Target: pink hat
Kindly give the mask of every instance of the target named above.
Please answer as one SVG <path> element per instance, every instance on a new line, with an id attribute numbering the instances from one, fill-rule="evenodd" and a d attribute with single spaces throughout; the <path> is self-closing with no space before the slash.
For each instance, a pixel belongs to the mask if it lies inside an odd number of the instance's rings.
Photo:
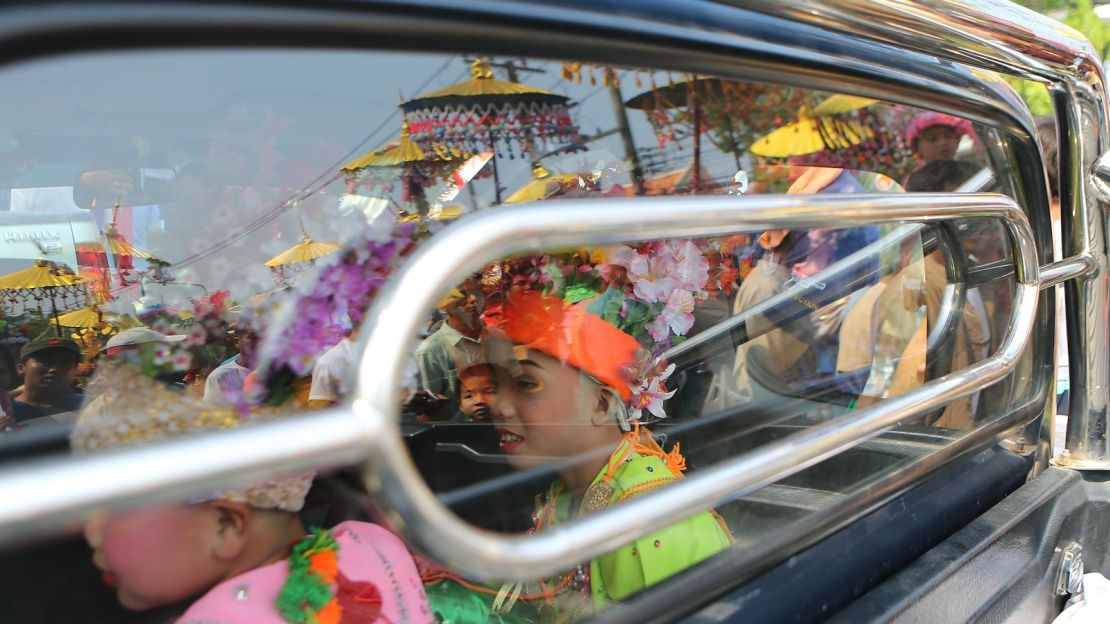
<path id="1" fill-rule="evenodd" d="M 964 119 L 941 113 L 929 112 L 917 116 L 911 121 L 906 130 L 906 143 L 912 146 L 919 133 L 930 127 L 941 125 L 952 127 L 956 132 L 958 137 L 963 136 L 975 137 L 970 122 Z"/>

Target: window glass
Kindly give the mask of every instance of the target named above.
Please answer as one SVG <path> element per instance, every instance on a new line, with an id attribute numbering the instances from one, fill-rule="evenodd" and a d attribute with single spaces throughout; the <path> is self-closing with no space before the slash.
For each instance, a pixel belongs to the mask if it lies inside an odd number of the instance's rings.
<path id="1" fill-rule="evenodd" d="M 995 132 L 954 117 L 847 95 L 636 67 L 460 54 L 212 50 L 92 54 L 31 62 L 0 70 L 0 237 L 2 461 L 64 453 L 92 453 L 289 416 L 349 402 L 360 335 L 377 329 L 361 322 L 380 289 L 412 252 L 469 213 L 531 205 L 557 210 L 565 198 L 729 195 L 738 203 L 769 194 L 960 192 L 979 170 L 994 170 L 999 192 L 1010 185 L 985 147 Z M 555 249 L 496 259 L 445 293 L 417 337 L 402 407 L 404 441 L 430 488 L 458 515 L 479 526 L 509 533 L 540 531 L 645 493 L 833 418 L 846 417 L 991 356 L 1007 332 L 1015 283 L 1009 240 L 997 220 L 966 219 L 925 227 L 895 222 L 854 228 L 742 229 L 703 239 L 637 240 L 632 222 L 624 244 Z M 485 587 L 461 568 L 410 556 L 398 538 L 369 521 L 352 474 L 286 475 L 248 489 L 203 494 L 178 505 L 89 520 L 85 534 L 6 553 L 12 571 L 28 560 L 64 584 L 74 602 L 60 605 L 29 584 L 14 609 L 31 622 L 81 602 L 94 621 L 160 621 L 189 607 L 196 621 L 209 619 L 221 599 L 249 608 L 328 609 L 371 609 L 355 599 L 374 585 L 388 621 L 408 612 L 454 621 L 565 621 L 632 597 L 690 566 L 811 517 L 995 417 L 1033 391 L 1029 385 L 1006 384 L 956 402 L 786 479 L 549 578 Z M 290 596 L 330 574 L 327 561 L 339 549 L 334 601 L 303 603 Z M 291 556 L 320 574 L 291 580 L 283 560 L 310 525 L 325 526 Z"/>

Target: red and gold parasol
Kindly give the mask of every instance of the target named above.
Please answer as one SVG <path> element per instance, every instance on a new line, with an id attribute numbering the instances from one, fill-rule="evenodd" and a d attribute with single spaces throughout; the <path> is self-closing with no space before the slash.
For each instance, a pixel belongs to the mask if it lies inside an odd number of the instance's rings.
<path id="1" fill-rule="evenodd" d="M 490 63 L 479 58 L 471 63 L 471 79 L 418 97 L 402 103 L 401 107 L 413 139 L 429 154 L 451 149 L 466 153 L 492 152 L 496 202 L 501 203 L 501 191 L 496 159 L 503 151 L 524 153 L 532 151 L 535 144 L 553 141 L 558 144 L 579 143 L 578 130 L 571 117 L 568 104 L 569 98 L 544 89 L 494 78 Z"/>
<path id="2" fill-rule="evenodd" d="M 135 283 L 130 272 L 135 270 L 134 259 L 143 259 L 149 264 L 149 270 L 138 271 L 139 275 L 152 274 L 155 280 L 162 283 L 173 280 L 163 272 L 169 263 L 130 244 L 117 229 L 116 221 L 121 206 L 117 202 L 114 208 L 112 222 L 103 230 L 100 241 L 80 243 L 75 246 L 79 273 L 86 279 L 88 287 L 92 289 L 101 302 L 113 299 L 111 278 L 113 271 L 118 278 L 121 288 Z"/>
<path id="3" fill-rule="evenodd" d="M 701 162 L 701 137 L 703 133 L 721 152 L 733 155 L 736 167 L 740 169 L 740 157 L 749 150 L 758 135 L 787 118 L 793 117 L 797 109 L 808 101 L 804 91 L 784 87 L 706 77 L 689 76 L 683 79 L 651 89 L 626 101 L 624 106 L 643 111 L 654 128 L 660 147 L 690 137 L 693 143 L 692 183 L 689 190 L 695 192 L 702 187 Z"/>
<path id="4" fill-rule="evenodd" d="M 114 223 L 105 228 L 103 235 L 103 242 L 80 243 L 76 247 L 79 266 L 107 266 L 107 254 L 111 254 L 117 268 L 132 268 L 132 260 L 136 258 L 147 259 L 157 259 L 156 256 L 136 248 L 126 241 L 119 233 Z"/>

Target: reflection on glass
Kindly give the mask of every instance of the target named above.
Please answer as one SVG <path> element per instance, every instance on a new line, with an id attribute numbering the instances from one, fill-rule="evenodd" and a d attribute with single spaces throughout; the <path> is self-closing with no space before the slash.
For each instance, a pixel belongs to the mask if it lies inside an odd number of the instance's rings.
<path id="1" fill-rule="evenodd" d="M 636 68 L 474 56 L 268 50 L 139 52 L 65 57 L 4 68 L 0 111 L 11 130 L 0 136 L 0 408 L 5 413 L 0 457 L 102 451 L 341 405 L 350 399 L 363 316 L 385 283 L 422 242 L 469 213 L 538 203 L 557 211 L 560 199 L 727 194 L 739 201 L 758 194 L 950 191 L 987 163 L 976 129 L 964 120 L 853 96 Z M 598 248 L 543 251 L 490 264 L 446 292 L 421 335 L 404 385 L 404 440 L 428 484 L 461 518 L 508 534 L 540 531 L 677 482 L 685 474 L 899 394 L 989 356 L 1005 329 L 1013 283 L 1005 237 L 996 222 L 969 220 L 936 228 L 893 225 L 847 229 L 765 229 L 711 239 L 642 241 Z M 276 615 L 278 594 L 300 590 L 288 567 L 338 561 L 330 595 L 313 603 L 283 602 L 321 621 L 372 607 L 356 600 L 371 585 L 381 591 L 380 613 L 388 620 L 567 621 L 628 598 L 737 543 L 743 547 L 914 459 L 906 452 L 876 452 L 865 445 L 742 499 L 731 500 L 548 579 L 490 587 L 468 581 L 466 571 L 412 558 L 396 538 L 369 520 L 342 478 L 324 474 L 304 506 L 254 497 L 274 484 L 202 496 L 183 504 L 92 521 L 86 535 L 115 590 L 102 587 L 83 543 L 70 543 L 54 592 L 90 598 L 90 614 L 116 614 L 116 601 L 161 620 L 181 614 L 197 594 L 205 596 L 190 613 L 201 620 L 228 601 L 250 621 Z M 909 435 L 937 446 L 991 416 L 976 395 L 886 436 Z M 182 558 L 179 575 L 155 579 L 116 547 L 149 544 L 155 561 Z M 50 620 L 52 603 L 28 606 L 26 621 Z M 314 523 L 333 528 L 290 549 Z M 375 547 L 393 570 L 367 569 Z"/>

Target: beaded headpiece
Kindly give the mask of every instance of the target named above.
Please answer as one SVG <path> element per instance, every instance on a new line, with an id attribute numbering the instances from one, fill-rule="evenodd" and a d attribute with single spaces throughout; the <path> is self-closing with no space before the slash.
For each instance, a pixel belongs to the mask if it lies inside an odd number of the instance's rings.
<path id="1" fill-rule="evenodd" d="M 71 448 L 78 454 L 103 452 L 122 447 L 182 437 L 202 432 L 234 428 L 247 425 L 248 420 L 232 408 L 204 403 L 194 397 L 140 374 L 135 368 L 125 364 L 107 364 L 100 367 L 93 387 L 102 390 L 81 412 L 71 435 Z M 246 503 L 258 509 L 277 509 L 293 512 L 300 511 L 314 476 L 310 472 L 200 497 L 197 502 L 211 500 L 229 500 Z M 265 418 L 253 413 L 250 421 Z"/>

